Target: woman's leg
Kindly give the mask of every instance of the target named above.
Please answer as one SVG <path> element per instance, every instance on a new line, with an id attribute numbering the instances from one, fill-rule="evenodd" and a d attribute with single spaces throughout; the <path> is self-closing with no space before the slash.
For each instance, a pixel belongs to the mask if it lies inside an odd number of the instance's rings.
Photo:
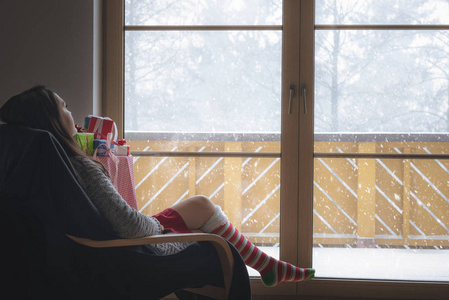
<path id="1" fill-rule="evenodd" d="M 274 286 L 283 281 L 301 281 L 308 280 L 314 277 L 314 269 L 308 268 L 300 268 L 285 262 L 276 259 L 264 253 L 243 236 L 229 221 L 219 206 L 214 205 L 207 197 L 201 196 L 197 196 L 185 200 L 172 207 L 181 215 L 189 229 L 201 229 L 202 231 L 219 235 L 227 240 L 234 245 L 244 260 L 245 264 L 257 270 L 261 275 L 263 283 L 268 286 Z"/>
<path id="2" fill-rule="evenodd" d="M 182 218 L 189 229 L 193 230 L 197 230 L 201 228 L 211 217 L 215 211 L 215 206 L 211 200 L 207 197 L 198 195 L 184 200 L 173 206 L 171 208 L 178 212 Z"/>

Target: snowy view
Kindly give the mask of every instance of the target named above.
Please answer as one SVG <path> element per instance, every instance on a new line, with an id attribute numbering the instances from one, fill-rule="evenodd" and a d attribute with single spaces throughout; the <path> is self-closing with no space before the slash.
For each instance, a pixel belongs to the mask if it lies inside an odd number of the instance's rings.
<path id="1" fill-rule="evenodd" d="M 126 131 L 220 132 L 280 132 L 281 57 L 282 37 L 281 26 L 279 30 L 187 31 L 127 31 L 125 37 L 125 89 Z M 127 1 L 126 24 L 181 25 L 282 25 L 282 1 L 267 1 L 254 0 L 250 1 Z"/>
<path id="2" fill-rule="evenodd" d="M 449 32 L 445 30 L 396 30 L 317 30 L 315 38 L 315 79 L 315 132 L 449 132 L 449 52 Z M 378 1 L 329 1 L 316 1 L 316 24 L 387 24 L 426 25 L 449 24 L 449 1 L 432 1 L 414 0 L 392 1 L 388 0 Z"/>
<path id="3" fill-rule="evenodd" d="M 280 133 L 282 29 L 274 30 L 166 31 L 125 31 L 125 91 L 126 131 L 226 132 Z M 447 132 L 449 125 L 449 56 L 449 32 L 441 30 L 398 31 L 382 30 L 316 30 L 316 42 L 315 132 Z M 126 5 L 126 25 L 282 25 L 282 1 L 268 0 L 224 1 L 137 1 L 127 0 Z M 385 1 L 316 1 L 316 24 L 449 24 L 449 0 L 424 1 L 420 0 Z"/>

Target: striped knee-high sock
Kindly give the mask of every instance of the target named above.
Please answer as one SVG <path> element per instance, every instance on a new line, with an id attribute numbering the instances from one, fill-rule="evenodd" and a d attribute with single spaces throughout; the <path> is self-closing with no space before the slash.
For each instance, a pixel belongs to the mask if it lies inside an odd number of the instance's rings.
<path id="1" fill-rule="evenodd" d="M 315 270 L 310 268 L 299 268 L 291 264 L 276 259 L 266 254 L 253 244 L 238 231 L 227 219 L 219 207 L 209 222 L 208 226 L 202 228 L 203 231 L 219 235 L 227 240 L 234 245 L 244 260 L 245 264 L 258 271 L 261 275 L 263 283 L 267 286 L 274 286 L 285 281 L 303 281 L 308 280 L 314 277 Z M 211 228 L 219 222 L 222 224 L 212 229 Z"/>

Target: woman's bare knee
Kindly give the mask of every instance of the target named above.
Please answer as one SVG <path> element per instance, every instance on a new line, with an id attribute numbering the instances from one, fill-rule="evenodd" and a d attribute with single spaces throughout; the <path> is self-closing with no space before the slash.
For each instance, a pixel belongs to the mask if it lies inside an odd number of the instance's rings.
<path id="1" fill-rule="evenodd" d="M 184 200 L 173 206 L 172 208 L 178 212 L 181 216 L 189 229 L 199 229 L 213 214 L 215 210 L 215 206 L 213 202 L 206 196 L 198 195 Z"/>
<path id="2" fill-rule="evenodd" d="M 199 209 L 213 213 L 213 212 L 215 208 L 215 204 L 207 197 L 202 195 L 198 195 L 191 198 L 190 199 L 195 202 L 195 206 Z"/>

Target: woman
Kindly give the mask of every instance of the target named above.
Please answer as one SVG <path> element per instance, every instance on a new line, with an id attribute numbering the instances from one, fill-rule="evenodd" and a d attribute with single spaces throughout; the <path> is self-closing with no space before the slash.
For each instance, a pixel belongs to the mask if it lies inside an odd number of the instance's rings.
<path id="1" fill-rule="evenodd" d="M 77 133 L 71 113 L 68 109 L 66 103 L 56 94 L 42 86 L 37 86 L 11 98 L 0 110 L 0 121 L 14 125 L 22 125 L 50 131 L 59 141 L 69 157 L 76 171 L 86 193 L 100 212 L 108 221 L 119 237 L 124 238 L 134 238 L 171 232 L 186 233 L 192 230 L 198 230 L 219 235 L 235 246 L 247 265 L 257 270 L 261 275 L 263 283 L 267 286 L 274 286 L 284 281 L 299 281 L 308 280 L 314 277 L 314 269 L 308 268 L 299 268 L 269 256 L 260 250 L 241 234 L 230 222 L 219 206 L 213 204 L 206 196 L 195 196 L 187 199 L 169 208 L 154 216 L 146 216 L 129 207 L 114 188 L 104 169 L 99 163 L 91 160 L 81 150 L 73 137 Z M 176 253 L 188 247 L 190 243 L 157 244 L 162 254 L 167 255 Z"/>

